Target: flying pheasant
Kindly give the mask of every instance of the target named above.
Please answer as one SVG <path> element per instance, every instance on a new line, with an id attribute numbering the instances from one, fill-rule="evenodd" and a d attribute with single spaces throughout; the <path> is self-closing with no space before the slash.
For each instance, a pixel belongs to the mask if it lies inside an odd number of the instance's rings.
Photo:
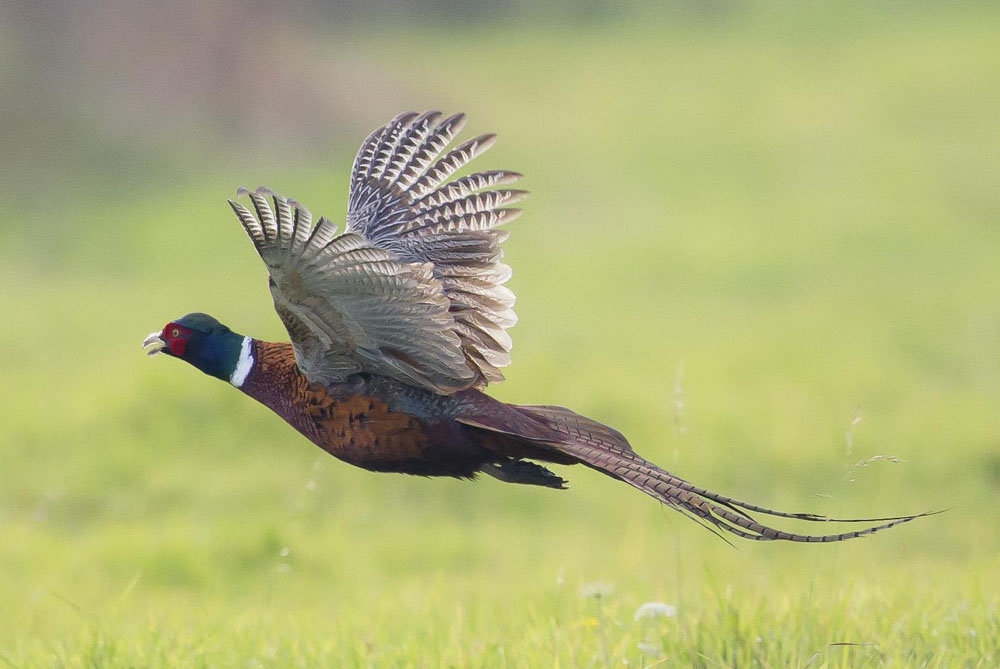
<path id="1" fill-rule="evenodd" d="M 640 457 L 618 431 L 559 406 L 508 405 L 483 394 L 487 383 L 503 381 L 502 368 L 510 363 L 511 339 L 507 331 L 515 322 L 513 293 L 503 285 L 512 273 L 502 261 L 501 245 L 508 233 L 498 228 L 521 214 L 511 206 L 527 194 L 508 187 L 522 175 L 506 170 L 481 172 L 451 180 L 454 173 L 493 145 L 495 135 L 480 135 L 441 155 L 464 125 L 464 114 L 403 113 L 367 137 L 354 160 L 345 233 L 325 217 L 315 222 L 304 206 L 263 189 L 237 191 L 253 208 L 229 201 L 267 268 L 273 303 L 292 343 L 265 342 L 238 334 L 208 315 L 195 312 L 173 321 L 143 341 L 150 355 L 160 353 L 182 359 L 207 374 L 227 382 L 274 411 L 316 445 L 343 461 L 372 471 L 472 478 L 481 472 L 507 482 L 564 488 L 567 482 L 537 462 L 587 466 L 626 483 L 709 527 L 749 539 L 823 543 L 856 538 L 912 520 L 920 516 L 836 520 L 813 514 L 776 511 L 699 488 Z M 829 535 L 805 535 L 774 529 L 751 517 L 751 512 L 798 520 L 881 523 L 861 530 Z"/>

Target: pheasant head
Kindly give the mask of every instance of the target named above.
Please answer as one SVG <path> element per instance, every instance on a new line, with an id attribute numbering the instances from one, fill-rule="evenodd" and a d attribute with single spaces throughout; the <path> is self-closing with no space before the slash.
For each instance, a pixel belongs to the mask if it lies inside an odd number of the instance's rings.
<path id="1" fill-rule="evenodd" d="M 250 338 L 233 332 L 213 317 L 202 313 L 192 313 L 166 324 L 161 332 L 153 332 L 142 343 L 148 355 L 164 354 L 184 360 L 205 373 L 238 386 L 242 385 L 252 365 L 251 342 Z"/>

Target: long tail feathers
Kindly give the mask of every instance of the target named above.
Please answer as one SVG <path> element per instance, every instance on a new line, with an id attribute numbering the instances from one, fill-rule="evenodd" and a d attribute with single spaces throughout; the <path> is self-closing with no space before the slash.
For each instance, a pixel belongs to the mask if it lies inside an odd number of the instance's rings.
<path id="1" fill-rule="evenodd" d="M 697 521 L 717 534 L 719 530 L 747 539 L 762 541 L 778 540 L 814 543 L 842 541 L 869 535 L 940 511 L 895 517 L 873 518 L 833 518 L 811 513 L 795 513 L 776 510 L 722 495 L 694 485 L 669 473 L 635 453 L 622 435 L 604 425 L 560 407 L 519 406 L 521 411 L 541 420 L 563 437 L 556 443 L 550 443 L 550 447 L 574 457 L 585 465 L 626 483 Z M 815 522 L 879 523 L 864 529 L 836 534 L 814 535 L 794 533 L 776 529 L 762 523 L 751 516 L 750 511 L 778 517 Z"/>
<path id="2" fill-rule="evenodd" d="M 937 512 L 881 519 L 837 519 L 811 514 L 799 514 L 776 511 L 712 493 L 692 485 L 639 458 L 630 458 L 592 446 L 573 444 L 565 446 L 566 450 L 573 453 L 589 466 L 623 481 L 668 505 L 705 522 L 714 527 L 746 539 L 761 541 L 782 540 L 796 542 L 835 542 L 866 536 Z M 760 523 L 749 515 L 746 511 L 756 511 L 776 516 L 818 522 L 886 522 L 859 530 L 829 535 L 809 535 L 782 531 Z"/>

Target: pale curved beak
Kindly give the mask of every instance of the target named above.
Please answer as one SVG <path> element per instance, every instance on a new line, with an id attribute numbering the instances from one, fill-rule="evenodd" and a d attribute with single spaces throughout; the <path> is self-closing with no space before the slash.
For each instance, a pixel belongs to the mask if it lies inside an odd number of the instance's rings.
<path id="1" fill-rule="evenodd" d="M 143 342 L 142 346 L 147 355 L 152 356 L 162 352 L 166 345 L 166 342 L 161 337 L 161 332 L 153 332 L 148 335 Z"/>

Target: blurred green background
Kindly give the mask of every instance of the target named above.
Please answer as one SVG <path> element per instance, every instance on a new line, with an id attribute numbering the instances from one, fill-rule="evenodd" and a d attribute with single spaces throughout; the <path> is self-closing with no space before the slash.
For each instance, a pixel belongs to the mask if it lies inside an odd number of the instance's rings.
<path id="1" fill-rule="evenodd" d="M 258 2 L 70 3 L 14 1 L 0 5 L 0 314 L 0 663 L 15 666 L 941 666 L 996 666 L 1000 659 L 1000 237 L 1000 7 L 992 3 L 586 3 L 333 2 L 278 8 Z M 497 131 L 501 141 L 473 166 L 522 170 L 531 196 L 507 246 L 520 317 L 508 381 L 489 392 L 506 401 L 562 404 L 620 428 L 643 455 L 702 486 L 771 506 L 842 515 L 950 511 L 876 536 L 839 545 L 727 544 L 627 487 L 582 468 L 560 469 L 573 485 L 569 492 L 366 473 L 325 456 L 265 409 L 183 364 L 141 355 L 141 338 L 170 319 L 200 309 L 257 338 L 285 338 L 266 289 L 265 272 L 224 201 L 240 185 L 265 185 L 335 219 L 342 218 L 353 152 L 366 133 L 404 109 L 468 112 L 470 133 Z M 636 621 L 632 615 L 647 600 L 673 604 L 676 616 Z"/>

